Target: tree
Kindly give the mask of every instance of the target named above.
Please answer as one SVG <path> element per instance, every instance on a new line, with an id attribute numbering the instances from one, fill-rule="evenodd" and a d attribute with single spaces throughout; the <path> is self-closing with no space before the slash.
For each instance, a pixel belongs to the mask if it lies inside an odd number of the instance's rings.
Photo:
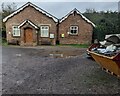
<path id="1" fill-rule="evenodd" d="M 107 12 L 103 11 L 97 12 L 99 11 L 92 13 L 92 11 L 88 10 L 87 9 L 87 14 L 85 11 L 84 15 L 93 22 L 95 23 L 96 27 L 94 29 L 93 36 L 93 40 L 96 39 L 100 41 L 104 40 L 105 35 L 114 34 L 119 34 L 120 26 L 120 12 L 114 11 L 116 12 L 114 12 L 110 10 L 105 11 Z"/>
<path id="2" fill-rule="evenodd" d="M 2 13 L 3 18 L 7 16 L 13 12 L 17 9 L 17 6 L 14 2 L 6 5 L 5 3 L 2 3 L 2 9 L 3 15 Z"/>
<path id="3" fill-rule="evenodd" d="M 17 6 L 14 2 L 9 4 L 2 3 L 2 20 L 4 18 L 13 12 L 17 9 Z M 5 24 L 6 23 L 2 22 L 2 37 L 6 37 L 6 31 Z"/>
<path id="4" fill-rule="evenodd" d="M 96 13 L 96 10 L 94 9 L 87 8 L 89 9 L 86 9 L 85 13 Z"/>

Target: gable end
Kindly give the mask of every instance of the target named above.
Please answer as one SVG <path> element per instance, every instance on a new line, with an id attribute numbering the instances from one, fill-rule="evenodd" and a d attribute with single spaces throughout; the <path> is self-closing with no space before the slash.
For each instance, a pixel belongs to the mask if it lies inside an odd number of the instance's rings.
<path id="1" fill-rule="evenodd" d="M 83 18 L 86 22 L 90 24 L 94 27 L 95 27 L 95 24 L 88 19 L 83 15 L 75 8 L 76 9 L 74 9 L 61 19 L 60 18 L 60 23 L 61 23 L 65 20 L 72 14 L 74 14 L 74 12 L 75 12 Z"/>
<path id="2" fill-rule="evenodd" d="M 27 3 L 18 9 L 14 12 L 9 15 L 3 19 L 3 22 L 5 22 L 10 18 L 17 14 L 25 8 L 29 6 L 31 6 L 37 10 L 37 11 L 41 12 L 41 13 L 46 15 L 48 17 L 53 19 L 55 21 L 53 22 L 58 22 L 58 19 L 54 16 L 42 9 L 33 4 L 29 2 Z"/>

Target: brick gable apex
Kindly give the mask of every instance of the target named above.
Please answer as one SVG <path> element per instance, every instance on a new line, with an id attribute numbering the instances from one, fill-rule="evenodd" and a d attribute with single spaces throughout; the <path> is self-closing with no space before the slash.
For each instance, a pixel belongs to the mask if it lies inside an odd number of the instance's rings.
<path id="1" fill-rule="evenodd" d="M 65 20 L 72 14 L 74 14 L 75 11 L 78 15 L 79 15 L 88 23 L 90 23 L 94 28 L 95 26 L 95 24 L 88 19 L 83 15 L 75 8 L 73 10 L 68 13 L 68 14 L 61 18 L 59 22 L 61 23 Z"/>
<path id="2" fill-rule="evenodd" d="M 23 5 L 23 6 L 19 8 L 15 11 L 3 19 L 3 22 L 6 22 L 7 20 L 15 15 L 16 15 L 20 12 L 25 8 L 29 6 L 31 6 L 35 9 L 42 13 L 43 14 L 44 14 L 48 17 L 53 19 L 54 22 L 58 22 L 58 19 L 54 16 L 42 9 L 30 2 L 27 3 Z"/>

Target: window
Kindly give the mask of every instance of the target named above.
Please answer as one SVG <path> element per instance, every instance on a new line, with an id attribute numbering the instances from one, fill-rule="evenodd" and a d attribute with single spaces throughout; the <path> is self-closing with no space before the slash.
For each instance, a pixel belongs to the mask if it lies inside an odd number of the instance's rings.
<path id="1" fill-rule="evenodd" d="M 18 26 L 13 26 L 13 36 L 20 36 L 20 28 L 19 30 Z"/>
<path id="2" fill-rule="evenodd" d="M 70 34 L 73 35 L 77 35 L 78 33 L 78 26 L 71 26 L 70 29 Z"/>
<path id="3" fill-rule="evenodd" d="M 49 37 L 49 26 L 41 26 L 41 37 Z"/>

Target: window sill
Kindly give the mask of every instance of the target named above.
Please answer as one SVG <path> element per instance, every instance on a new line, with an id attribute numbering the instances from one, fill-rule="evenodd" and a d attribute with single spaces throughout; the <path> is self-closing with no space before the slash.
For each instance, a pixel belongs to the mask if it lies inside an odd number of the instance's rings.
<path id="1" fill-rule="evenodd" d="M 11 37 L 18 38 L 22 36 L 20 36 L 13 36 Z"/>
<path id="2" fill-rule="evenodd" d="M 71 36 L 78 36 L 78 34 L 68 34 Z"/>
<path id="3" fill-rule="evenodd" d="M 43 38 L 50 38 L 48 37 L 40 37 Z"/>

